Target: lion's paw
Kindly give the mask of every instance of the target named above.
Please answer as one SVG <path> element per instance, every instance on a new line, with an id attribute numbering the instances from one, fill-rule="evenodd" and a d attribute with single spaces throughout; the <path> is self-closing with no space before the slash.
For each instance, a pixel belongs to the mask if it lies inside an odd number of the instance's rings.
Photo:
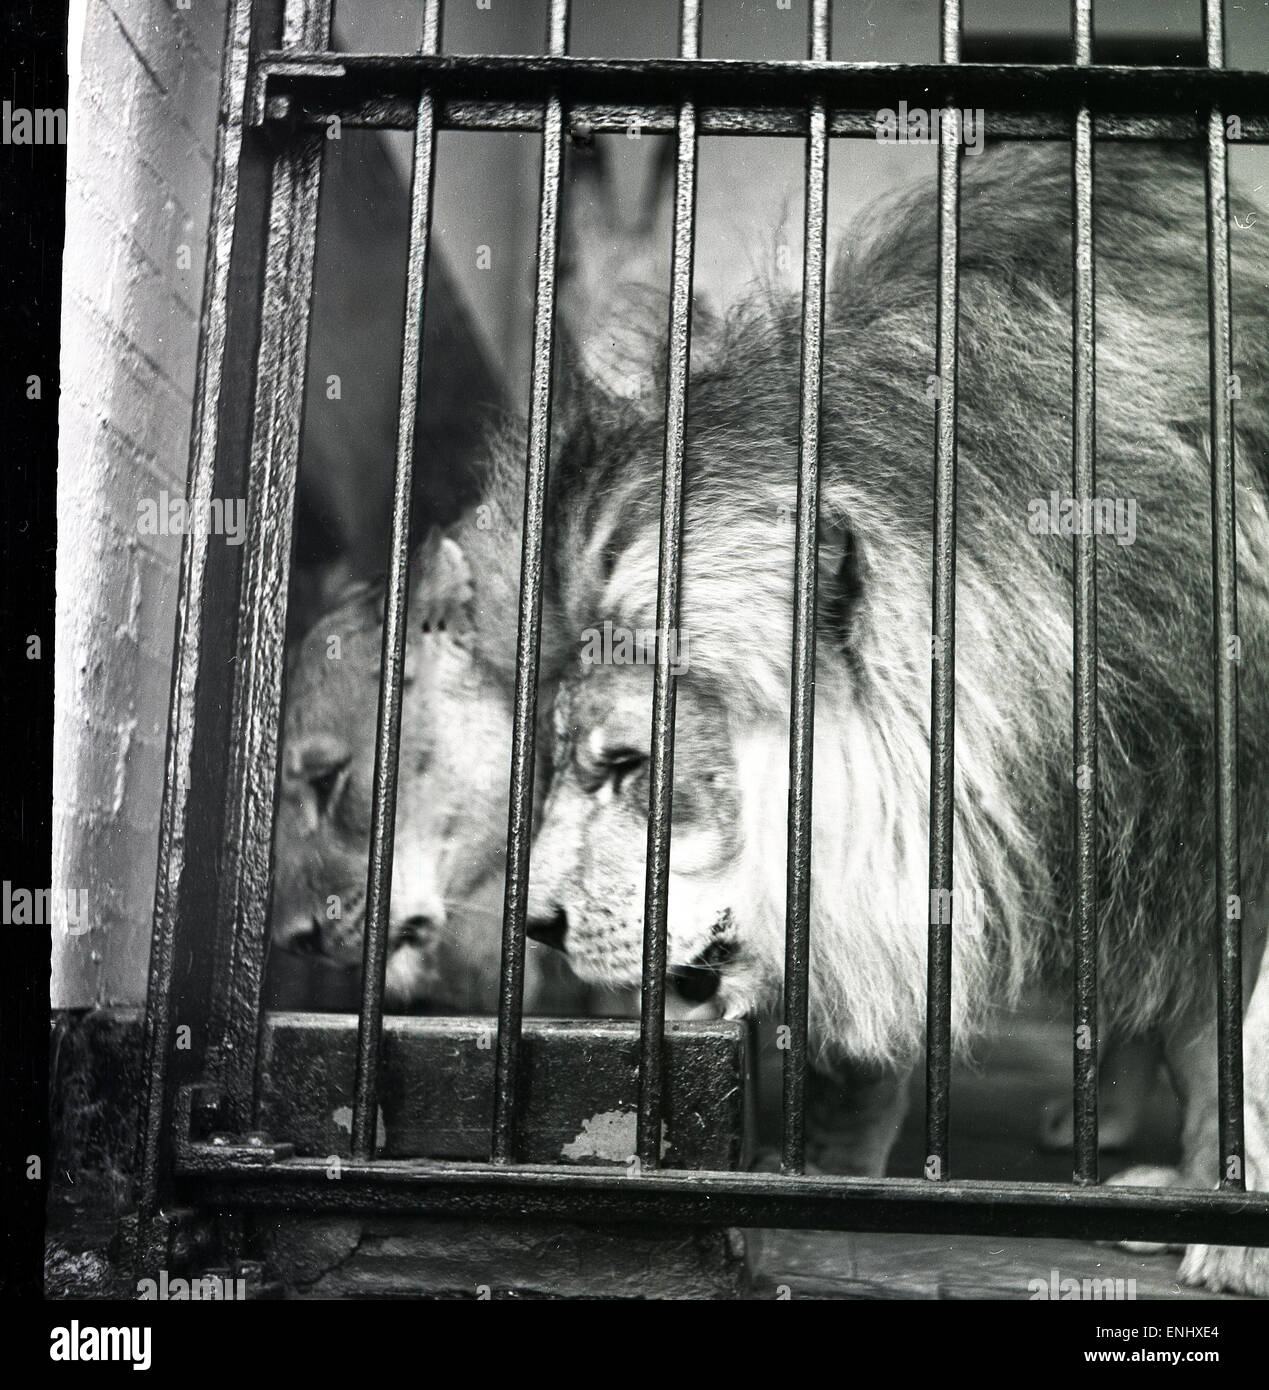
<path id="1" fill-rule="evenodd" d="M 1163 1166 L 1137 1165 L 1115 1175 L 1107 1180 L 1107 1185 L 1115 1185 L 1163 1188 L 1185 1186 L 1185 1180 L 1180 1170 Z M 1180 1250 L 1183 1246 L 1157 1242 L 1126 1240 L 1114 1243 L 1121 1249 L 1134 1254 L 1152 1254 Z"/>
<path id="2" fill-rule="evenodd" d="M 1187 1249 L 1179 1270 L 1182 1281 L 1188 1285 L 1205 1288 L 1210 1291 L 1269 1298 L 1269 1250 L 1260 1248 L 1200 1245 L 1191 1245 Z"/>

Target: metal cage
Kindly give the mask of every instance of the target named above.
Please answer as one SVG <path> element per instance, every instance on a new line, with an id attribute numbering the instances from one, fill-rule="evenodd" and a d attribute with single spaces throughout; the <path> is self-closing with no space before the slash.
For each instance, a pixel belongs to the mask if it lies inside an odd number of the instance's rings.
<path id="1" fill-rule="evenodd" d="M 951 1178 L 949 1134 L 951 940 L 954 924 L 932 913 L 928 952 L 926 1178 L 866 1180 L 804 1174 L 817 527 L 828 146 L 830 138 L 874 135 L 875 111 L 917 91 L 934 107 L 987 106 L 989 135 L 1070 142 L 1073 152 L 1073 489 L 1081 502 L 1094 494 L 1093 148 L 1095 140 L 1196 139 L 1206 146 L 1215 648 L 1235 632 L 1233 409 L 1223 385 L 1232 370 L 1225 113 L 1236 111 L 1242 139 L 1269 143 L 1269 75 L 1225 69 L 1222 0 L 1205 0 L 1206 67 L 1126 67 L 1093 64 L 1091 0 L 1074 0 L 1072 61 L 1043 67 L 962 62 L 959 0 L 942 0 L 941 64 L 850 63 L 830 60 L 828 0 L 812 0 L 806 61 L 720 61 L 700 58 L 701 0 L 682 0 L 678 58 L 629 62 L 569 57 L 569 0 L 552 0 L 542 57 L 444 56 L 440 0 L 425 0 L 417 54 L 378 56 L 330 52 L 331 0 L 231 0 L 189 487 L 193 504 L 246 494 L 251 526 L 249 546 L 213 546 L 198 530 L 185 538 L 146 1032 L 138 1195 L 142 1253 L 175 1198 L 222 1210 L 259 1207 L 1269 1244 L 1269 1195 L 1245 1192 L 1242 1177 L 1241 924 L 1225 920 L 1223 901 L 1239 891 L 1236 665 L 1214 660 L 1219 858 L 1212 929 L 1219 937 L 1220 1148 L 1224 1176 L 1219 1192 L 1097 1187 L 1096 777 L 1078 792 L 1075 1025 L 1093 1045 L 1074 1048 L 1075 1168 L 1071 1184 L 983 1182 Z M 667 884 L 675 692 L 667 643 L 659 643 L 653 709 L 636 1173 L 518 1162 L 519 1069 L 563 146 L 570 127 L 624 131 L 632 121 L 677 139 L 657 628 L 677 625 L 698 137 L 704 134 L 787 136 L 805 142 L 805 232 L 788 837 L 783 1173 L 686 1172 L 661 1167 Z M 542 165 L 504 917 L 490 1158 L 482 1163 L 375 1158 L 376 1098 L 380 1088 L 384 980 L 400 731 L 411 476 L 438 129 L 541 131 Z M 350 1156 L 337 1185 L 325 1180 L 321 1161 L 257 1134 L 262 997 L 284 656 L 286 590 L 307 348 L 323 135 L 330 117 L 346 125 L 414 132 L 405 326 Z M 930 863 L 931 902 L 952 890 L 959 148 L 946 122 L 939 138 Z M 1091 535 L 1076 535 L 1075 572 L 1075 765 L 1097 768 L 1096 555 Z M 188 1052 L 173 1046 L 175 999 L 197 1042 Z"/>

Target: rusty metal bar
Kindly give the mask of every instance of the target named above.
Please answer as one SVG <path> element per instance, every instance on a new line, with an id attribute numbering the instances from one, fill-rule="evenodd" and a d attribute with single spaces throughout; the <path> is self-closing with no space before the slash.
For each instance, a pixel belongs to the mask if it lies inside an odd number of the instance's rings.
<path id="1" fill-rule="evenodd" d="M 249 454 L 245 474 L 248 532 L 242 562 L 225 803 L 225 830 L 219 870 L 217 957 L 210 1002 L 208 1074 L 225 1087 L 234 1123 L 250 1123 L 258 1082 L 259 1029 L 263 1002 L 285 660 L 286 617 L 294 511 L 313 292 L 317 216 L 324 141 L 308 133 L 279 152 L 273 160 Z M 331 0 L 302 0 L 286 5 L 284 35 L 297 43 L 323 46 L 330 40 Z"/>
<path id="2" fill-rule="evenodd" d="M 1213 649 L 1217 855 L 1215 912 L 1219 963 L 1218 986 L 1218 1101 L 1221 1186 L 1239 1191 L 1245 1187 L 1242 1030 L 1242 912 L 1238 799 L 1238 674 L 1236 520 L 1230 243 L 1228 221 L 1228 166 L 1224 111 L 1215 104 L 1207 114 L 1206 192 L 1207 198 L 1214 622 Z M 1224 8 L 1222 0 L 1206 0 L 1204 14 L 1208 64 L 1213 71 L 1224 67 Z"/>
<path id="3" fill-rule="evenodd" d="M 671 663 L 679 621 L 683 492 L 683 464 L 690 355 L 691 317 L 697 181 L 697 132 L 695 103 L 684 101 L 678 112 L 674 228 L 657 603 L 657 638 L 653 701 L 641 999 L 640 1079 L 635 1153 L 643 1167 L 658 1167 L 661 1144 L 664 1017 L 676 679 Z M 685 59 L 700 59 L 700 0 L 682 0 L 680 15 L 680 55 Z"/>
<path id="4" fill-rule="evenodd" d="M 368 877 L 364 926 L 362 990 L 351 1133 L 353 1155 L 369 1159 L 375 1152 L 378 1077 L 383 1024 L 385 973 L 387 963 L 409 591 L 410 522 L 415 436 L 431 232 L 436 139 L 435 98 L 430 90 L 420 93 L 412 162 L 410 219 L 389 570 L 387 578 L 370 829 Z M 425 0 L 421 46 L 424 53 L 439 52 L 441 37 L 441 0 Z"/>
<path id="5" fill-rule="evenodd" d="M 491 1152 L 496 1163 L 514 1162 L 516 1145 L 517 1081 L 522 1028 L 526 915 L 532 829 L 537 690 L 542 614 L 543 539 L 552 411 L 552 369 L 564 130 L 563 106 L 558 93 L 547 97 L 544 114 L 531 387 L 513 723 L 504 914 L 495 1069 L 495 1099 Z M 552 0 L 548 20 L 548 45 L 551 55 L 563 55 L 568 44 L 569 0 Z"/>
<path id="6" fill-rule="evenodd" d="M 254 109 L 258 120 L 268 119 L 268 99 L 286 93 L 295 99 L 295 119 L 308 120 L 339 99 L 351 120 L 411 128 L 420 85 L 425 78 L 438 94 L 442 124 L 452 116 L 455 102 L 472 114 L 482 105 L 515 113 L 515 121 L 541 120 L 548 95 L 558 92 L 567 105 L 658 109 L 658 130 L 671 130 L 679 106 L 690 97 L 697 107 L 699 134 L 722 112 L 748 113 L 757 134 L 779 129 L 805 137 L 810 104 L 821 95 L 830 114 L 830 135 L 841 133 L 834 120 L 839 111 L 870 118 L 856 131 L 871 135 L 880 110 L 927 89 L 938 93 L 943 104 L 985 108 L 993 118 L 1003 113 L 1051 113 L 1046 138 L 1070 139 L 1070 119 L 1081 107 L 1134 120 L 1177 115 L 1193 139 L 1193 113 L 1218 103 L 1241 114 L 1246 135 L 1248 118 L 1269 115 L 1269 75 L 1258 72 L 1163 66 L 957 63 L 831 63 L 827 67 L 807 60 L 633 59 L 521 55 L 448 55 L 436 57 L 339 53 L 328 55 L 269 54 L 261 66 Z M 718 131 L 743 131 L 744 123 Z"/>
<path id="7" fill-rule="evenodd" d="M 181 1165 L 213 1203 L 292 1209 L 450 1215 L 604 1221 L 662 1221 L 693 1225 L 728 1225 L 829 1230 L 1039 1236 L 1224 1242 L 1269 1247 L 1269 1197 L 1262 1193 L 1187 1190 L 1183 1202 L 1169 1189 L 966 1180 L 935 1183 L 905 1178 L 874 1179 L 730 1172 L 667 1172 L 634 1175 L 627 1168 L 532 1165 L 511 1168 L 471 1163 L 423 1163 L 416 1160 L 345 1161 L 338 1184 L 328 1180 L 323 1156 L 253 1163 L 210 1147 Z"/>
<path id="8" fill-rule="evenodd" d="M 1073 1069 L 1074 1180 L 1082 1185 L 1098 1182 L 1098 1022 L 1097 999 L 1098 904 L 1097 886 L 1098 704 L 1096 538 L 1087 528 L 1079 528 L 1073 538 L 1073 641 L 1074 651 L 1073 752 L 1075 796 L 1075 857 Z M 1073 206 L 1072 261 L 1073 291 L 1073 493 L 1081 509 L 1095 496 L 1095 381 L 1092 115 L 1086 106 L 1075 114 L 1072 156 Z M 1076 64 L 1091 63 L 1092 33 L 1092 0 L 1073 0 L 1072 13 Z"/>
<path id="9" fill-rule="evenodd" d="M 277 63 L 262 70 L 257 118 L 283 131 L 325 128 L 330 116 L 338 115 L 344 128 L 412 129 L 417 100 L 405 94 L 412 84 L 397 74 L 388 75 L 386 88 L 375 87 L 372 74 L 356 68 L 338 80 L 328 75 L 320 84 Z M 568 127 L 593 133 L 624 133 L 634 122 L 648 134 L 674 134 L 677 128 L 677 105 L 642 100 L 632 83 L 629 92 L 568 103 Z M 737 94 L 730 103 L 697 104 L 697 135 L 808 137 L 809 108 L 784 103 L 750 107 Z M 438 129 L 539 132 L 544 124 L 541 101 L 473 94 L 438 99 Z M 1029 108 L 1030 93 L 1018 93 L 1018 109 L 992 108 L 984 112 L 984 129 L 987 139 L 1068 142 L 1071 136 L 1071 117 L 1055 99 L 1052 110 Z M 1158 115 L 1094 109 L 1093 132 L 1097 140 L 1193 140 L 1195 132 L 1193 110 Z M 863 89 L 874 86 L 875 69 L 868 69 L 846 104 L 828 107 L 829 138 L 876 139 L 878 111 L 891 97 L 882 93 L 870 106 L 858 106 Z M 1269 117 L 1255 113 L 1267 100 L 1253 95 L 1243 117 L 1241 144 L 1269 143 Z M 287 105 L 274 105 L 300 86 L 304 97 Z"/>
<path id="10" fill-rule="evenodd" d="M 926 1112 L 926 1179 L 941 1181 L 949 1177 L 949 1116 L 951 1059 L 952 921 L 954 790 L 956 441 L 958 295 L 958 232 L 960 193 L 959 121 L 945 118 L 941 123 L 938 171 L 938 274 L 936 329 L 935 468 L 934 472 L 932 638 L 929 912 L 927 973 Z M 961 13 L 959 0 L 942 0 L 941 52 L 944 63 L 959 62 Z"/>
<path id="11" fill-rule="evenodd" d="M 187 936 L 181 906 L 189 846 L 199 806 L 191 796 L 190 783 L 201 692 L 208 686 L 202 637 L 214 542 L 207 528 L 194 527 L 183 541 L 155 901 L 142 1057 L 143 1077 L 136 1164 L 138 1209 L 144 1221 L 157 1215 L 166 1178 L 176 980 L 180 939 Z M 214 170 L 197 381 L 190 448 L 188 495 L 193 506 L 206 514 L 216 485 L 217 460 L 225 446 L 221 406 L 233 360 L 230 351 L 255 335 L 260 287 L 254 266 L 243 285 L 245 261 L 263 258 L 263 229 L 257 216 L 252 258 L 243 241 L 234 242 L 248 215 L 245 205 L 252 163 L 245 134 L 254 20 L 259 16 L 251 0 L 234 0 L 228 10 Z M 231 293 L 237 275 L 243 296 Z"/>
<path id="12" fill-rule="evenodd" d="M 810 133 L 806 148 L 799 448 L 790 731 L 784 1020 L 788 1031 L 783 1060 L 783 1112 L 782 1171 L 800 1173 L 805 1167 L 805 1101 L 808 1055 L 811 871 L 813 829 L 812 804 L 817 601 L 820 446 L 823 370 L 828 152 L 827 117 L 823 100 L 814 101 L 810 111 Z M 830 5 L 827 0 L 813 0 L 809 20 L 810 59 L 827 63 L 830 55 Z"/>

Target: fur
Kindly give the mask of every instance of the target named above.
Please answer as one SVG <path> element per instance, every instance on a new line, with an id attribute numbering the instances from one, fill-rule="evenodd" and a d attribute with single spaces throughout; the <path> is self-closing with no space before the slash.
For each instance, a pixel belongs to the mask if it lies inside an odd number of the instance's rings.
<path id="1" fill-rule="evenodd" d="M 1096 193 L 1099 496 L 1137 502 L 1137 534 L 1131 547 L 1099 540 L 1100 656 L 1101 997 L 1106 1016 L 1130 1034 L 1209 995 L 1212 985 L 1211 532 L 1203 174 L 1192 156 L 1111 146 L 1099 148 Z M 1028 503 L 1071 491 L 1070 243 L 1069 159 L 1061 149 L 1012 147 L 963 164 L 957 573 L 954 1032 L 961 1043 L 1031 974 L 1069 965 L 1072 677 L 1071 540 L 1028 531 Z M 825 333 L 819 664 L 817 669 L 812 1014 L 820 1042 L 870 1060 L 909 1058 L 923 1039 L 927 896 L 933 418 L 934 199 L 911 191 L 885 201 L 849 240 L 832 279 Z M 678 683 L 717 698 L 730 725 L 742 791 L 744 848 L 732 870 L 744 883 L 746 948 L 766 958 L 770 980 L 783 953 L 787 738 L 800 325 L 799 304 L 769 297 L 738 314 L 711 370 L 692 379 L 689 408 L 681 628 L 691 635 L 691 669 Z M 660 423 L 570 381 L 557 443 L 551 549 L 559 632 L 572 637 L 604 620 L 636 629 L 654 625 L 662 442 Z M 1258 225 L 1233 231 L 1240 332 L 1236 346 L 1242 733 L 1243 877 L 1249 900 L 1262 887 L 1265 765 L 1269 724 L 1263 675 L 1269 570 L 1265 499 L 1269 244 Z M 843 537 L 849 537 L 858 581 L 846 624 L 832 625 Z M 564 649 L 560 672 L 577 679 Z"/>

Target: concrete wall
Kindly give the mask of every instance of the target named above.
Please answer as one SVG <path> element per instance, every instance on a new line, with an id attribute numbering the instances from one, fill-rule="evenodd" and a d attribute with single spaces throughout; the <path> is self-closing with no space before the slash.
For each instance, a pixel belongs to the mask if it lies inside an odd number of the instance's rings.
<path id="1" fill-rule="evenodd" d="M 142 499 L 184 495 L 226 0 L 98 0 L 76 0 L 71 27 L 66 259 L 64 273 L 59 454 L 53 900 L 56 920 L 52 992 L 57 1009 L 143 999 L 151 917 L 181 537 L 138 534 L 138 504 Z M 68 919 L 68 891 L 86 894 L 88 932 Z"/>

